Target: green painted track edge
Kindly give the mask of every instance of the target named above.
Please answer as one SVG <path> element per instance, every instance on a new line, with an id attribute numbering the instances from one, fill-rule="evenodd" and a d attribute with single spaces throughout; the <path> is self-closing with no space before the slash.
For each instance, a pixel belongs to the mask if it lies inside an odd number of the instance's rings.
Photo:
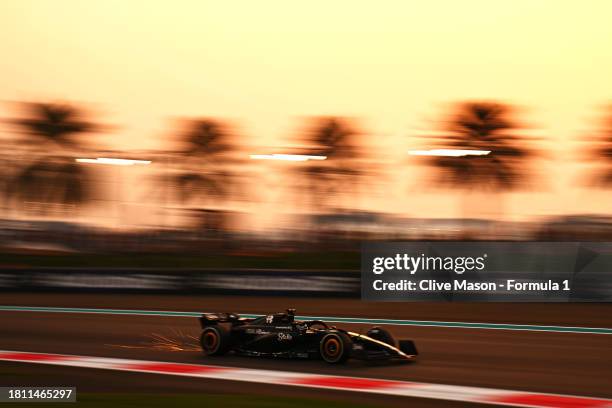
<path id="1" fill-rule="evenodd" d="M 302 320 L 321 320 L 334 323 L 373 324 L 405 326 L 475 329 L 529 331 L 567 333 L 602 334 L 612 334 L 612 328 L 573 327 L 567 326 L 534 325 L 464 322 L 456 322 L 409 320 L 368 318 L 317 316 L 295 316 Z M 118 309 L 86 308 L 20 306 L 0 306 L 0 311 L 27 312 L 72 313 L 82 313 L 116 315 L 160 316 L 173 317 L 199 317 L 203 312 L 162 311 Z M 239 314 L 244 317 L 249 318 L 261 316 L 253 314 Z"/>

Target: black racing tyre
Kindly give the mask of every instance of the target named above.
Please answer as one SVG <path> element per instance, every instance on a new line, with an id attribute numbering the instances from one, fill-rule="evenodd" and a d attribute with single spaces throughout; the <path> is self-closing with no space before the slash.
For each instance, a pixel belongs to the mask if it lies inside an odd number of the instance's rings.
<path id="1" fill-rule="evenodd" d="M 228 329 L 222 326 L 215 325 L 206 327 L 201 333 L 200 342 L 203 351 L 205 355 L 216 356 L 225 354 L 230 349 L 230 333 Z"/>
<path id="2" fill-rule="evenodd" d="M 341 332 L 327 333 L 320 341 L 320 354 L 324 361 L 331 364 L 337 364 L 346 362 L 350 356 L 350 353 L 352 349 L 352 342 L 349 336 Z"/>
<path id="3" fill-rule="evenodd" d="M 390 332 L 383 328 L 378 326 L 375 326 L 369 330 L 366 334 L 369 337 L 374 339 L 385 343 L 390 345 L 394 347 L 396 346 L 396 342 L 394 338 Z"/>

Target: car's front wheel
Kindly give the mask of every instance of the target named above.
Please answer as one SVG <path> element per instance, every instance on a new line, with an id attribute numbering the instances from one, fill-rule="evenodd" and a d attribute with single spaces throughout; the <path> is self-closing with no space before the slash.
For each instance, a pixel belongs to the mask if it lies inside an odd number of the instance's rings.
<path id="1" fill-rule="evenodd" d="M 328 333 L 321 339 L 320 346 L 320 354 L 324 361 L 331 364 L 343 363 L 347 361 L 350 356 L 350 352 L 352 348 L 352 342 L 349 336 L 341 332 L 336 333 Z"/>
<path id="2" fill-rule="evenodd" d="M 212 356 L 221 355 L 225 354 L 229 350 L 230 336 L 229 330 L 221 326 L 208 326 L 201 332 L 200 343 L 204 354 Z"/>

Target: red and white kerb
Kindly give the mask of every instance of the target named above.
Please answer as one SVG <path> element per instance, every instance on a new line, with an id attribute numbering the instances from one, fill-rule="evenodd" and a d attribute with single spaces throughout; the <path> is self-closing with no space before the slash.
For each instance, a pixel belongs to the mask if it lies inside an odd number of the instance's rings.
<path id="1" fill-rule="evenodd" d="M 44 364 L 134 372 L 173 375 L 220 380 L 241 381 L 279 385 L 308 387 L 330 389 L 354 392 L 363 392 L 397 396 L 413 397 L 523 407 L 599 408 L 612 407 L 612 400 L 606 399 L 566 395 L 548 394 L 452 385 L 448 385 L 379 379 L 313 374 L 207 365 L 203 365 L 96 357 L 0 350 L 0 361 L 5 361 Z"/>

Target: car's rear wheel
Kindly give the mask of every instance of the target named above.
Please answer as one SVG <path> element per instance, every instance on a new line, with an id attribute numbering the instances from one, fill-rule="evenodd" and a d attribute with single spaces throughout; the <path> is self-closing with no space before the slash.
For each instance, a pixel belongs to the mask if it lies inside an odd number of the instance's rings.
<path id="1" fill-rule="evenodd" d="M 352 348 L 352 342 L 348 335 L 340 332 L 336 333 L 328 333 L 321 339 L 320 346 L 320 353 L 323 360 L 330 364 L 334 364 L 346 362 L 350 356 L 350 352 Z"/>
<path id="2" fill-rule="evenodd" d="M 396 345 L 396 341 L 390 332 L 383 328 L 376 326 L 369 330 L 366 334 L 369 337 L 374 339 L 385 343 L 395 347 Z"/>
<path id="3" fill-rule="evenodd" d="M 200 343 L 204 354 L 212 356 L 221 355 L 225 354 L 229 350 L 230 344 L 230 334 L 228 329 L 222 326 L 210 326 L 203 329 L 200 339 Z"/>

